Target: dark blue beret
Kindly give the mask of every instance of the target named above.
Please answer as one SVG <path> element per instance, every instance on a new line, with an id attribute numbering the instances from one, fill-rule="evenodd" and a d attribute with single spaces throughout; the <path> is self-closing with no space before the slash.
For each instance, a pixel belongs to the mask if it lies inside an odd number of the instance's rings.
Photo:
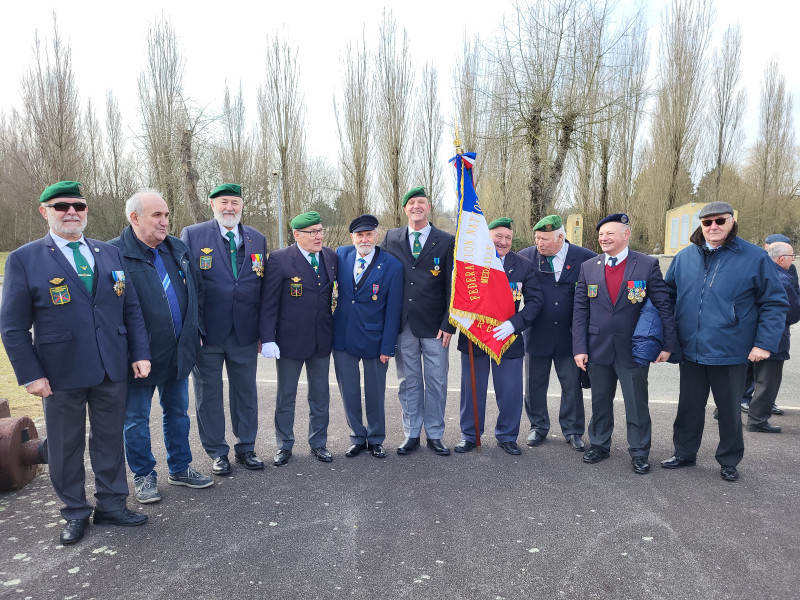
<path id="1" fill-rule="evenodd" d="M 622 224 L 628 225 L 630 224 L 630 220 L 627 214 L 623 213 L 615 213 L 609 215 L 602 219 L 597 223 L 596 230 L 600 231 L 599 230 L 602 225 L 606 223 L 615 222 L 624 223 Z"/>

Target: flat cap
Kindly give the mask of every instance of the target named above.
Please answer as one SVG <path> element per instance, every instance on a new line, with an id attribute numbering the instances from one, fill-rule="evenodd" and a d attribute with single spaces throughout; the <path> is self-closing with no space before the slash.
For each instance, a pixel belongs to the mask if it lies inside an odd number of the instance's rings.
<path id="1" fill-rule="evenodd" d="M 213 199 L 219 196 L 224 196 L 241 197 L 241 186 L 237 184 L 231 183 L 224 183 L 214 188 L 209 194 L 209 198 Z"/>
<path id="2" fill-rule="evenodd" d="M 619 222 L 626 225 L 630 225 L 630 220 L 627 214 L 623 213 L 615 213 L 607 216 L 599 221 L 596 226 L 596 230 L 600 231 L 599 230 L 601 226 L 607 223 L 615 222 Z"/>
<path id="3" fill-rule="evenodd" d="M 290 223 L 290 227 L 295 230 L 303 229 L 321 223 L 321 217 L 319 213 L 315 211 L 307 211 L 309 212 L 301 213 L 293 218 Z"/>
<path id="4" fill-rule="evenodd" d="M 557 215 L 548 215 L 540 220 L 534 227 L 532 231 L 548 231 L 546 232 L 554 231 L 562 227 L 563 223 L 561 217 Z"/>
<path id="5" fill-rule="evenodd" d="M 734 215 L 734 209 L 730 204 L 726 202 L 717 201 L 706 204 L 703 208 L 701 208 L 698 214 L 698 220 L 708 216 L 726 214 Z"/>
<path id="6" fill-rule="evenodd" d="M 47 187 L 40 196 L 40 203 L 46 202 L 55 198 L 83 198 L 83 197 L 80 191 L 80 183 L 75 181 L 60 181 Z"/>
<path id="7" fill-rule="evenodd" d="M 791 243 L 790 238 L 782 234 L 771 234 L 765 238 L 765 244 L 770 244 L 779 242 L 786 243 Z"/>
<path id="8" fill-rule="evenodd" d="M 404 195 L 402 203 L 403 207 L 405 207 L 409 199 L 416 197 L 428 197 L 423 186 L 419 186 L 411 189 Z"/>
<path id="9" fill-rule="evenodd" d="M 352 233 L 375 230 L 378 226 L 378 219 L 374 216 L 370 214 L 363 214 L 353 220 L 349 226 L 349 232 Z"/>
<path id="10" fill-rule="evenodd" d="M 490 230 L 500 227 L 504 227 L 512 230 L 513 220 L 506 217 L 502 217 L 496 219 L 489 223 L 488 228 Z"/>

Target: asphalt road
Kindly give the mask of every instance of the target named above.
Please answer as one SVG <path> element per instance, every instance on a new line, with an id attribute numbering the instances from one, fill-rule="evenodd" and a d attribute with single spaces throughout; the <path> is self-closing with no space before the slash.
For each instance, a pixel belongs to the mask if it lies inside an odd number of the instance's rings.
<path id="1" fill-rule="evenodd" d="M 706 435 L 696 466 L 673 472 L 658 468 L 657 462 L 671 455 L 671 427 L 676 409 L 678 373 L 673 365 L 653 365 L 650 380 L 653 425 L 652 472 L 644 477 L 632 473 L 626 450 L 622 402 L 616 403 L 617 417 L 611 459 L 589 466 L 564 443 L 556 423 L 543 447 L 525 448 L 526 423 L 519 435 L 524 454 L 512 458 L 495 446 L 491 431 L 497 412 L 490 401 L 483 452 L 441 457 L 424 448 L 403 458 L 393 452 L 403 438 L 393 366 L 387 394 L 387 459 L 343 457 L 350 441 L 337 388 L 332 384 L 329 447 L 336 455 L 331 465 L 315 461 L 304 442 L 307 420 L 303 385 L 297 411 L 295 454 L 287 466 L 254 473 L 234 466 L 233 476 L 215 479 L 216 486 L 201 491 L 166 485 L 165 455 L 157 411 L 152 426 L 162 481 L 162 503 L 142 507 L 131 498 L 128 505 L 149 515 L 150 523 L 138 528 L 91 526 L 82 544 L 61 547 L 59 503 L 45 475 L 19 492 L 0 494 L 0 596 L 4 598 L 469 598 L 608 598 L 613 599 L 794 598 L 799 587 L 797 539 L 800 527 L 800 489 L 798 371 L 790 361 L 779 403 L 790 410 L 771 421 L 785 428 L 780 435 L 745 433 L 746 452 L 738 484 L 723 482 L 713 456 L 718 436 L 708 406 Z M 273 419 L 275 384 L 274 361 L 260 360 L 261 425 L 256 451 L 270 460 L 275 450 Z M 452 447 L 458 442 L 458 361 L 452 352 L 445 442 Z M 195 467 L 209 475 L 211 463 L 200 447 L 193 418 L 191 435 Z M 550 397 L 551 419 L 557 414 L 557 397 Z"/>

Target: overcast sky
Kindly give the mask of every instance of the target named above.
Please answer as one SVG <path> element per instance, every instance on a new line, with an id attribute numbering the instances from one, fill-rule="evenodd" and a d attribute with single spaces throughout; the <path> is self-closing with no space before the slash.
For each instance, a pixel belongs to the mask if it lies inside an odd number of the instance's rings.
<path id="1" fill-rule="evenodd" d="M 218 110 L 225 81 L 235 88 L 242 79 L 247 110 L 254 116 L 257 86 L 264 78 L 266 35 L 277 29 L 286 33 L 293 44 L 298 46 L 302 80 L 307 108 L 307 147 L 310 155 L 325 155 L 335 159 L 338 148 L 332 98 L 339 81 L 341 61 L 348 43 L 365 36 L 368 45 L 374 45 L 384 5 L 392 11 L 400 29 L 406 28 L 415 67 L 429 61 L 439 69 L 440 101 L 447 119 L 452 112 L 452 70 L 465 34 L 471 38 L 476 32 L 488 40 L 512 5 L 509 0 L 455 0 L 405 0 L 401 2 L 358 1 L 294 1 L 228 2 L 193 0 L 118 2 L 76 1 L 56 3 L 33 0 L 5 2 L 3 34 L 0 38 L 0 110 L 5 111 L 19 103 L 19 79 L 32 62 L 31 46 L 36 31 L 49 38 L 52 30 L 52 11 L 56 11 L 60 33 L 71 44 L 74 69 L 82 103 L 90 97 L 101 115 L 107 88 L 113 90 L 120 103 L 125 122 L 138 123 L 136 81 L 146 62 L 146 37 L 148 25 L 163 13 L 173 21 L 186 62 L 185 91 L 197 104 Z M 756 136 L 760 81 L 767 60 L 776 55 L 795 100 L 795 126 L 800 120 L 800 69 L 796 67 L 798 17 L 800 13 L 797 3 L 784 0 L 717 0 L 715 38 L 731 23 L 740 23 L 743 39 L 742 67 L 748 94 L 746 144 L 752 143 Z M 657 43 L 664 0 L 643 1 L 653 43 Z M 631 0 L 621 0 L 621 7 L 633 7 Z"/>

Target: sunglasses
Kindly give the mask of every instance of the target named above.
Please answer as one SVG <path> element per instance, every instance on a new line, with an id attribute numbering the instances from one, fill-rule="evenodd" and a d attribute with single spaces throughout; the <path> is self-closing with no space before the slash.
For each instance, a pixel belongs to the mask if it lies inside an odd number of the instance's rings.
<path id="1" fill-rule="evenodd" d="M 59 202 L 49 205 L 44 205 L 45 207 L 52 208 L 59 212 L 68 212 L 70 208 L 74 208 L 75 212 L 82 212 L 86 210 L 88 204 L 81 202 L 72 203 L 64 202 Z"/>
<path id="2" fill-rule="evenodd" d="M 728 219 L 733 217 L 719 217 L 715 219 L 709 219 L 701 220 L 702 225 L 705 227 L 710 227 L 714 223 L 719 226 L 724 225 Z"/>

